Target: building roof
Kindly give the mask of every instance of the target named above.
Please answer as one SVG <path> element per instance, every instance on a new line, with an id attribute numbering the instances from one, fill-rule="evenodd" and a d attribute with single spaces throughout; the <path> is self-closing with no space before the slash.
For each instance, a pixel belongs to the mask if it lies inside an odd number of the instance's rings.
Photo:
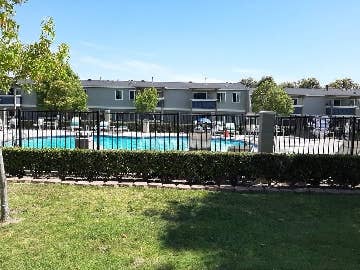
<path id="1" fill-rule="evenodd" d="M 320 89 L 300 88 L 285 88 L 285 90 L 289 95 L 296 96 L 327 96 L 348 97 L 359 97 L 360 99 L 360 90 L 356 89 L 357 90 L 351 89 L 353 90 L 346 90 L 330 88 L 328 90 L 324 88 Z M 255 90 L 254 88 L 250 90 L 250 94 L 253 94 L 251 93 Z"/>
<path id="2" fill-rule="evenodd" d="M 83 87 L 88 87 L 111 88 L 140 88 L 151 87 L 169 89 L 198 89 L 217 90 L 215 89 L 222 90 L 248 90 L 247 87 L 240 83 L 204 83 L 182 82 L 160 82 L 138 81 L 132 81 L 134 80 L 126 81 L 122 81 L 100 80 L 82 80 Z"/>

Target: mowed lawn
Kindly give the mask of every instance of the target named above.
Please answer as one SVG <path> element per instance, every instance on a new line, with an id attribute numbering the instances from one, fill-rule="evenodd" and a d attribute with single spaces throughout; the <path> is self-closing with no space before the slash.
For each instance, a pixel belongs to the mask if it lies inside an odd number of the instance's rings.
<path id="1" fill-rule="evenodd" d="M 271 194 L 246 194 L 162 189 L 124 188 L 21 184 L 12 183 L 8 186 L 13 217 L 21 219 L 19 223 L 0 227 L 0 269 L 167 269 L 360 269 L 360 196 L 349 195 Z"/>

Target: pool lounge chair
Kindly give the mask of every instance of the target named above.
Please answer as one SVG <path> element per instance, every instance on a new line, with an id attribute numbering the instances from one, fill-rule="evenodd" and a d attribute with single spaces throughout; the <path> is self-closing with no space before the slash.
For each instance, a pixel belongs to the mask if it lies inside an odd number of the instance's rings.
<path id="1" fill-rule="evenodd" d="M 70 126 L 71 131 L 79 130 L 80 128 L 80 124 L 79 126 L 80 120 L 80 118 L 78 117 L 74 117 L 71 119 Z"/>

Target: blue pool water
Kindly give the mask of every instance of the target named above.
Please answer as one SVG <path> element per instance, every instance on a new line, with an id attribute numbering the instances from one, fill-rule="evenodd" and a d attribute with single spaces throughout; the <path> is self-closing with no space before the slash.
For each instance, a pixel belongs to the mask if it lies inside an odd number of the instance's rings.
<path id="1" fill-rule="evenodd" d="M 162 151 L 167 150 L 177 150 L 177 137 L 144 137 L 140 138 L 132 137 L 100 136 L 100 143 L 101 149 L 113 149 L 136 150 L 158 150 Z M 75 148 L 75 136 L 62 137 L 58 136 L 59 137 L 42 137 L 23 140 L 22 146 L 26 148 L 64 148 L 71 149 Z M 227 151 L 229 146 L 234 146 L 238 148 L 244 147 L 244 141 L 238 140 L 217 138 L 211 140 L 211 151 Z M 179 137 L 179 150 L 189 150 L 188 137 Z M 94 136 L 90 148 L 96 149 L 97 136 Z"/>

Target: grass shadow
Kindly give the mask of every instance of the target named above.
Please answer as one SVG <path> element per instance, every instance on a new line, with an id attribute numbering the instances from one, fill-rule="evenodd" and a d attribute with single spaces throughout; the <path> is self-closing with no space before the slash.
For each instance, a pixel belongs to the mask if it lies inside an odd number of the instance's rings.
<path id="1" fill-rule="evenodd" d="M 147 215 L 159 215 L 167 221 L 167 227 L 161 238 L 163 247 L 178 253 L 191 251 L 198 255 L 197 260 L 185 262 L 186 269 L 356 269 L 360 266 L 358 243 L 355 239 L 360 240 L 360 236 L 356 228 L 360 227 L 360 202 L 359 197 L 346 196 L 281 194 L 245 194 L 212 192 L 200 197 L 196 197 L 181 201 L 174 199 L 168 202 L 168 209 L 159 213 L 154 210 L 149 211 Z"/>

